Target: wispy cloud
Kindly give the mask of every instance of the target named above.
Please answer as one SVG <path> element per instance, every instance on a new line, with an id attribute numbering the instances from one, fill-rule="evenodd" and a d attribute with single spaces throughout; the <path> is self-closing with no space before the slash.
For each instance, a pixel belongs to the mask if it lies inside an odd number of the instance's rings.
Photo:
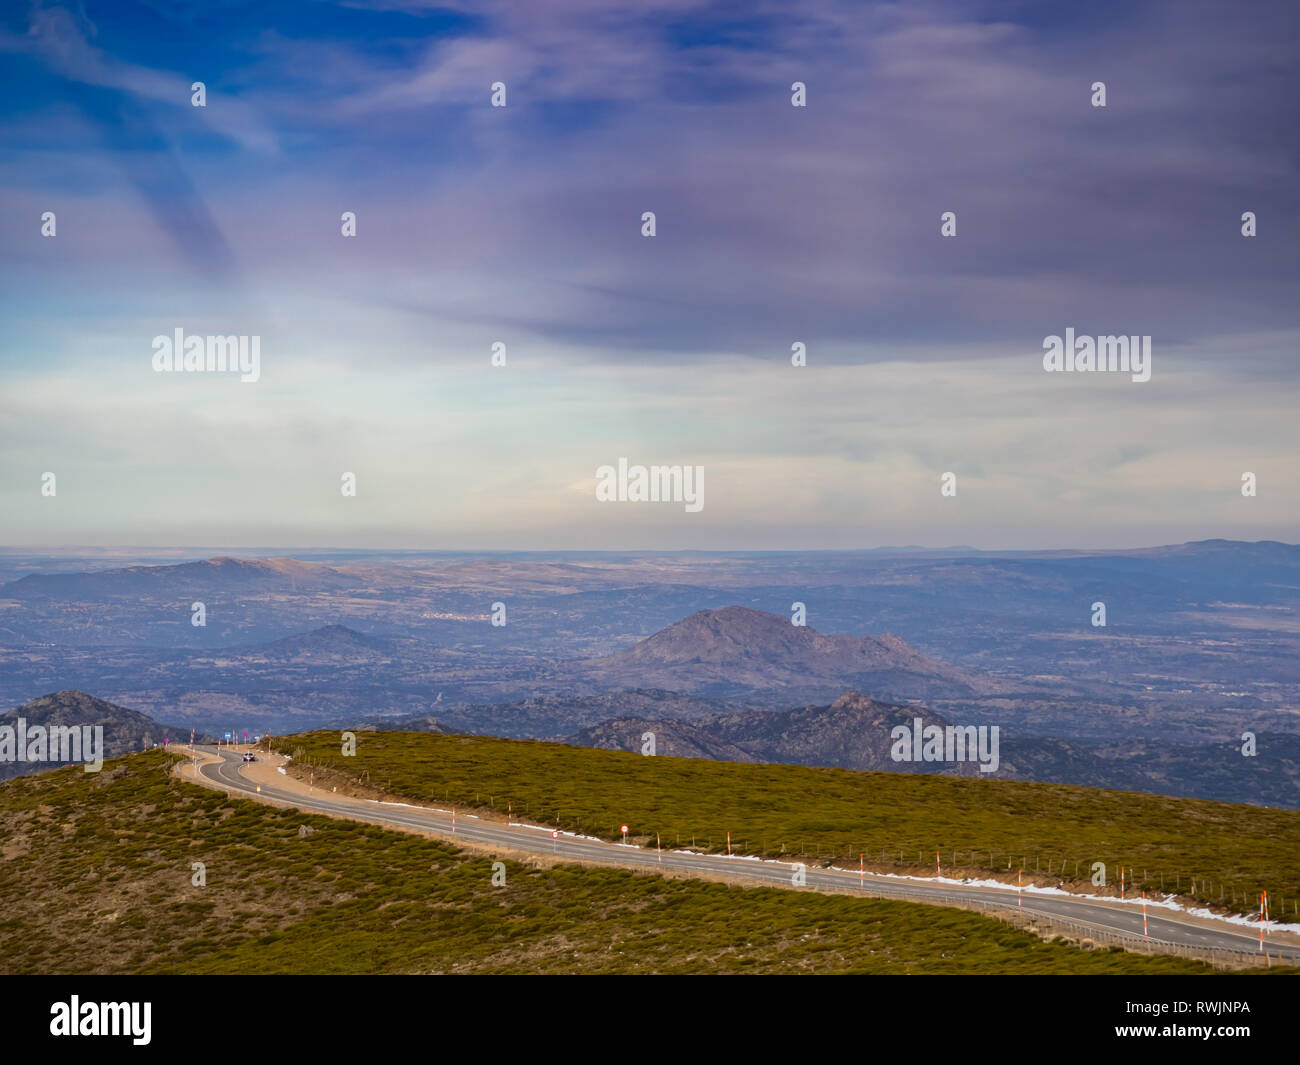
<path id="1" fill-rule="evenodd" d="M 976 542 L 980 530 L 1042 543 L 1072 528 L 1141 528 L 1157 498 L 1170 526 L 1279 527 L 1297 511 L 1276 495 L 1221 514 L 1204 497 L 1236 468 L 1265 467 L 1293 492 L 1294 339 L 1299 334 L 1293 44 L 1300 16 L 1293 3 L 1253 4 L 1249 18 L 1215 3 L 1113 5 L 1050 12 L 1012 2 L 893 4 L 658 3 L 430 4 L 394 1 L 257 12 L 242 6 L 160 5 L 130 26 L 116 10 L 39 4 L 0 35 L 0 49 L 30 65 L 35 92 L 7 106 L 15 147 L 0 163 L 9 341 L 0 358 L 32 415 L 55 416 L 60 388 L 90 440 L 147 477 L 147 440 L 180 431 L 166 402 L 203 411 L 208 434 L 231 418 L 255 445 L 210 476 L 255 479 L 265 457 L 314 480 L 321 439 L 382 455 L 414 485 L 443 483 L 431 436 L 457 454 L 456 503 L 428 511 L 425 525 L 467 535 L 533 514 L 554 544 L 596 534 L 621 544 L 636 531 L 578 511 L 569 488 L 619 451 L 618 432 L 633 426 L 643 449 L 710 465 L 710 514 L 682 536 L 790 538 L 792 523 L 770 497 L 798 498 L 801 526 L 838 542 L 869 513 L 890 513 L 890 541 Z M 146 369 L 149 337 L 182 321 L 268 337 L 264 389 L 236 400 L 164 389 Z M 1138 388 L 1052 378 L 1038 369 L 1042 338 L 1071 326 L 1084 333 L 1152 334 L 1157 350 L 1153 382 Z M 973 529 L 924 534 L 933 513 L 926 484 L 959 457 L 985 489 L 960 512 Z M 263 541 L 292 514 L 226 485 L 234 526 Z M 131 408 L 141 447 L 116 450 L 117 421 L 95 414 L 108 394 Z M 370 498 L 367 536 L 405 530 L 402 509 Z M 154 512 L 145 487 L 115 519 L 121 527 Z M 415 380 L 440 420 L 422 428 L 406 384 Z M 1208 461 L 1204 422 L 1233 427 L 1215 443 L 1224 468 Z M 57 207 L 61 236 L 42 240 L 35 219 Z M 509 344 L 509 370 L 487 367 L 488 345 Z M 209 107 L 189 107 L 190 81 L 209 83 Z M 806 372 L 787 364 L 792 341 L 809 345 Z M 957 212 L 958 237 L 939 237 L 939 214 Z M 492 82 L 506 82 L 509 107 L 489 107 Z M 358 213 L 357 238 L 340 237 L 342 211 Z M 794 80 L 808 84 L 808 108 L 789 106 Z M 1108 83 L 1108 107 L 1088 106 L 1095 80 Z M 1259 236 L 1239 235 L 1244 210 L 1257 212 Z M 656 212 L 658 236 L 640 236 L 641 212 Z M 333 520 L 313 505 L 306 526 Z M 852 492 L 870 485 L 874 511 Z"/>

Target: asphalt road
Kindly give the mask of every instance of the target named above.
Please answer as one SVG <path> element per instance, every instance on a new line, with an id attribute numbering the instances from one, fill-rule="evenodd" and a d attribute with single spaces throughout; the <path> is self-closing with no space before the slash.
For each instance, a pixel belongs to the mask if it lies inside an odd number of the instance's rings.
<path id="1" fill-rule="evenodd" d="M 324 793 L 306 796 L 264 784 L 259 788 L 242 775 L 242 754 L 200 746 L 201 751 L 222 756 L 220 762 L 204 764 L 201 771 L 207 779 L 231 791 L 289 804 L 299 808 L 392 827 L 418 828 L 448 837 L 505 849 L 586 862 L 598 862 L 646 872 L 671 871 L 692 874 L 720 874 L 765 886 L 792 888 L 792 863 L 708 855 L 666 849 L 661 852 L 562 833 L 553 839 L 551 829 L 481 820 L 463 815 L 456 818 L 453 832 L 452 815 L 429 809 L 341 800 Z M 852 891 L 874 896 L 940 904 L 960 901 L 1010 910 L 1017 908 L 1016 893 L 1004 889 L 892 879 L 867 873 L 860 881 L 859 872 L 827 869 L 817 866 L 806 868 L 806 889 Z M 1144 919 L 1139 905 L 1025 893 L 1022 905 L 1023 912 L 1071 923 L 1083 930 L 1142 941 Z M 1230 924 L 1197 922 L 1148 906 L 1147 923 L 1151 942 L 1250 953 L 1259 951 L 1259 930 Z M 1274 957 L 1300 963 L 1300 946 L 1265 936 L 1264 947 Z"/>

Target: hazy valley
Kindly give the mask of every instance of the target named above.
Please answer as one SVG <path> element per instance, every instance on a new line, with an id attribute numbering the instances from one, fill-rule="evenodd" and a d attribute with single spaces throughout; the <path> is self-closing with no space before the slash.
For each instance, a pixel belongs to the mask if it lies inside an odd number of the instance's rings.
<path id="1" fill-rule="evenodd" d="M 1000 727 L 1002 754 L 997 776 L 1296 806 L 1300 788 L 1300 547 L 1213 541 L 1131 552 L 979 553 L 898 550 L 855 553 L 523 556 L 304 554 L 297 558 L 105 559 L 0 557 L 0 705 L 16 707 L 53 692 L 75 689 L 166 723 L 172 732 L 291 731 L 327 726 L 459 731 L 639 749 L 643 731 L 656 731 L 662 754 L 932 772 L 934 767 L 889 762 L 889 725 L 910 718 Z M 1242 758 L 1239 748 L 1245 730 L 1258 734 L 1259 757 Z M 1106 602 L 1107 626 L 1091 625 L 1091 606 Z M 795 602 L 805 604 L 807 626 L 790 624 Z M 205 625 L 190 623 L 200 602 Z M 491 623 L 498 602 L 506 624 Z"/>

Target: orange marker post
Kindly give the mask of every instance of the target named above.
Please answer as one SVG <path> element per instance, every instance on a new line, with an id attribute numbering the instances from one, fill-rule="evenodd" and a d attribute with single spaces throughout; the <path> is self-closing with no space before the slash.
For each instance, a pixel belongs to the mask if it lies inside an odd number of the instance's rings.
<path id="1" fill-rule="evenodd" d="M 941 875 L 940 852 L 936 850 L 936 877 L 940 877 Z"/>
<path id="2" fill-rule="evenodd" d="M 1144 940 L 1149 940 L 1147 921 L 1147 915 L 1145 903 L 1145 892 L 1143 889 L 1142 894 L 1142 906 L 1144 930 Z"/>
<path id="3" fill-rule="evenodd" d="M 1018 909 L 1022 909 L 1022 893 L 1023 885 L 1022 881 L 1023 869 L 1019 869 L 1018 872 Z"/>
<path id="4" fill-rule="evenodd" d="M 660 834 L 656 832 L 656 844 L 658 860 L 662 864 L 662 856 L 660 840 Z"/>
<path id="5" fill-rule="evenodd" d="M 1265 894 L 1261 892 L 1260 901 L 1260 935 L 1259 952 L 1263 953 L 1264 925 L 1265 903 Z"/>
<path id="6" fill-rule="evenodd" d="M 864 855 L 860 853 L 860 889 L 864 888 Z"/>

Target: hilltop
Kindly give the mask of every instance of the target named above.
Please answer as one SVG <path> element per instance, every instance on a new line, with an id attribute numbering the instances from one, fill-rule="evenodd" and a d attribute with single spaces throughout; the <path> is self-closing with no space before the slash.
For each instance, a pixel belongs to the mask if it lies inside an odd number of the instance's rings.
<path id="1" fill-rule="evenodd" d="M 1104 950 L 1086 951 L 1043 939 L 974 913 L 887 900 L 663 878 L 613 869 L 502 860 L 506 886 L 493 886 L 493 856 L 469 854 L 441 841 L 236 798 L 167 774 L 169 755 L 155 751 L 106 764 L 99 775 L 63 769 L 0 784 L 0 898 L 0 970 L 11 974 L 524 973 L 1205 973 L 1210 967 L 1186 960 Z M 206 884 L 192 883 L 194 862 L 205 863 Z"/>
<path id="2" fill-rule="evenodd" d="M 474 807 L 490 796 L 494 808 L 512 807 L 533 820 L 614 840 L 621 822 L 632 825 L 635 833 L 661 833 L 664 845 L 695 844 L 701 849 L 723 851 L 728 831 L 739 853 L 773 857 L 801 854 L 813 860 L 855 860 L 860 852 L 884 869 L 925 867 L 937 850 L 955 854 L 950 863 L 976 875 L 1005 874 L 1019 867 L 1067 878 L 1087 874 L 1093 862 L 1130 869 L 1130 885 L 1151 891 L 1176 890 L 1207 902 L 1250 911 L 1262 889 L 1300 911 L 1300 812 L 1072 785 L 954 776 L 720 761 L 575 747 L 545 742 L 422 733 L 358 733 L 356 756 L 341 757 L 337 731 L 275 737 L 276 748 L 294 754 L 294 764 L 356 780 L 364 771 L 387 784 L 393 796 L 411 801 Z"/>
<path id="3" fill-rule="evenodd" d="M 794 626 L 788 618 L 747 607 L 730 606 L 720 609 L 699 611 L 621 651 L 577 664 L 580 672 L 589 680 L 617 680 L 624 686 L 656 687 L 718 695 L 766 691 L 842 690 L 849 686 L 882 694 L 904 694 L 912 698 L 929 694 L 966 695 L 999 687 L 967 671 L 949 666 L 919 652 L 896 635 L 868 636 L 823 635 L 810 626 Z"/>

